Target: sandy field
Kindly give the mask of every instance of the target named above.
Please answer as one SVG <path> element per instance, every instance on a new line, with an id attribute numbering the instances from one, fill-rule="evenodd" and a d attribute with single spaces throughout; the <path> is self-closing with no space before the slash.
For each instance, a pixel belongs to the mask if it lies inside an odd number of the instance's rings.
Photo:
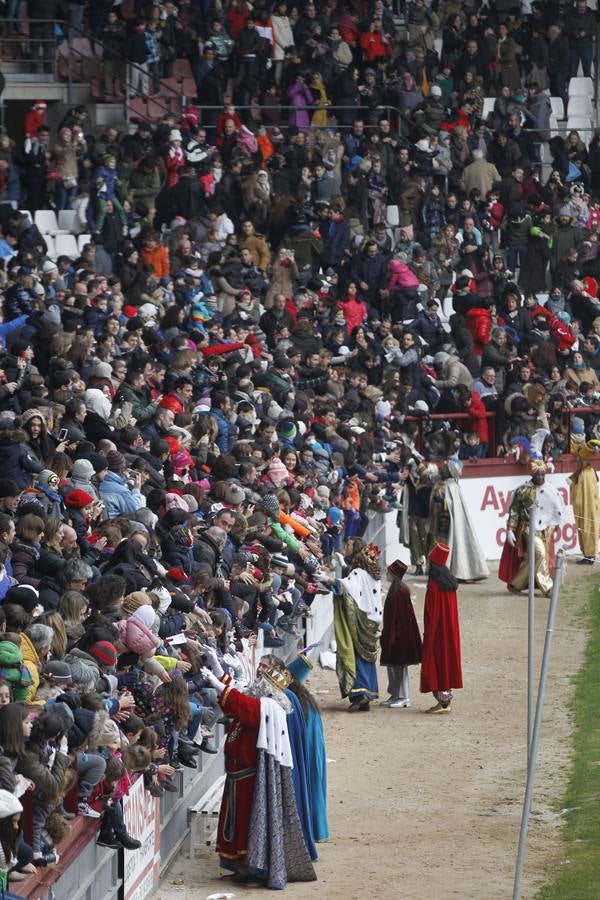
<path id="1" fill-rule="evenodd" d="M 401 710 L 372 707 L 371 713 L 350 715 L 340 698 L 334 672 L 316 670 L 307 683 L 321 702 L 328 756 L 330 842 L 319 845 L 318 883 L 289 885 L 285 894 L 292 900 L 320 897 L 330 900 L 422 900 L 504 900 L 511 897 L 525 778 L 527 611 L 526 597 L 510 595 L 493 574 L 485 583 L 461 586 L 459 595 L 462 641 L 464 690 L 456 692 L 451 716 L 424 716 L 432 697 L 418 694 L 418 669 L 411 669 L 412 708 Z M 557 809 L 568 774 L 572 678 L 581 663 L 586 634 L 578 614 L 586 580 L 579 566 L 569 564 L 558 612 L 523 886 L 523 898 L 533 898 L 561 864 L 561 814 Z M 179 900 L 183 897 L 203 898 L 218 891 L 233 892 L 237 899 L 273 897 L 271 890 L 242 887 L 221 876 L 216 855 L 209 848 L 192 859 L 181 853 L 154 895 L 165 900 Z M 548 601 L 538 598 L 536 636 L 538 671 L 542 652 Z M 420 624 L 426 580 L 409 579 Z M 387 697 L 385 670 L 379 669 L 380 693 Z"/>

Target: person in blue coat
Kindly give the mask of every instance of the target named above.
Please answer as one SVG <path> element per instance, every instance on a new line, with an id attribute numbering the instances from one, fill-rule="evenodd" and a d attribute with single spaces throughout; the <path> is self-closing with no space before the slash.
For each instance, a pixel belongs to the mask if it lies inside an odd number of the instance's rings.
<path id="1" fill-rule="evenodd" d="M 286 666 L 294 679 L 288 690 L 295 693 L 302 703 L 306 724 L 306 740 L 309 768 L 309 778 L 313 832 L 315 841 L 320 842 L 329 840 L 329 831 L 327 815 L 327 786 L 325 741 L 322 721 L 317 702 L 303 684 L 313 668 L 312 664 L 306 655 L 301 653 Z"/>
<path id="2" fill-rule="evenodd" d="M 325 742 L 322 721 L 317 702 L 303 684 L 313 667 L 305 653 L 301 653 L 286 666 L 294 678 L 285 692 L 294 706 L 294 714 L 288 717 L 288 725 L 293 755 L 297 752 L 297 746 L 305 747 L 304 754 L 299 753 L 298 774 L 293 776 L 298 810 L 306 843 L 312 858 L 317 859 L 315 843 L 329 840 L 329 831 L 327 815 L 327 787 Z M 284 669 L 283 663 L 276 657 L 271 655 L 260 660 L 270 665 L 275 664 Z M 298 723 L 304 727 L 304 741 L 296 735 Z M 305 822 L 305 815 L 310 810 L 310 826 Z M 304 797 L 305 785 L 308 789 L 308 799 Z M 296 756 L 294 756 L 294 765 L 296 768 Z"/>
<path id="3" fill-rule="evenodd" d="M 293 709 L 292 713 L 287 715 L 287 723 L 293 763 L 292 776 L 296 804 L 305 843 L 310 856 L 314 862 L 318 858 L 313 831 L 313 823 L 311 799 L 310 773 L 311 769 L 309 752 L 306 737 L 306 718 L 302 702 L 297 692 L 291 686 L 283 691 L 290 701 Z M 263 665 L 269 667 L 274 666 L 284 671 L 286 667 L 280 659 L 273 655 L 267 655 L 261 659 L 258 672 L 260 676 Z"/>

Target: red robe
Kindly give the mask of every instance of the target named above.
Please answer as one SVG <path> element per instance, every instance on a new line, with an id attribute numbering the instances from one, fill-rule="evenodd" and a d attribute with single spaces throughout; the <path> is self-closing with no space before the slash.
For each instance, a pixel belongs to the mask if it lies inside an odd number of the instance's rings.
<path id="1" fill-rule="evenodd" d="M 408 587 L 396 577 L 390 587 L 385 602 L 383 616 L 383 630 L 380 638 L 381 648 L 380 664 L 387 666 L 406 666 L 418 664 L 421 660 L 422 650 L 421 638 Z"/>
<path id="2" fill-rule="evenodd" d="M 456 591 L 445 591 L 430 577 L 427 587 L 424 611 L 424 629 L 420 692 L 425 693 L 448 690 L 463 687 L 462 676 L 460 634 Z"/>
<path id="3" fill-rule="evenodd" d="M 234 720 L 229 729 L 225 744 L 225 762 L 226 780 L 219 817 L 216 850 L 224 862 L 246 862 L 248 832 L 253 798 L 257 756 L 256 747 L 260 723 L 261 709 L 260 699 L 247 696 L 233 688 L 227 687 L 219 699 L 222 710 Z"/>

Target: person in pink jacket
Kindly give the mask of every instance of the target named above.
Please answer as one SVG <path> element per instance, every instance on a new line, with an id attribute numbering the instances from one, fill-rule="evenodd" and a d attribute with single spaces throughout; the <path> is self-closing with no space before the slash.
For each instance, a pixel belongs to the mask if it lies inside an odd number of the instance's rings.
<path id="1" fill-rule="evenodd" d="M 388 268 L 390 275 L 387 286 L 388 306 L 394 322 L 416 316 L 417 310 L 419 280 L 409 267 L 403 256 L 399 254 L 400 256 L 389 261 Z"/>

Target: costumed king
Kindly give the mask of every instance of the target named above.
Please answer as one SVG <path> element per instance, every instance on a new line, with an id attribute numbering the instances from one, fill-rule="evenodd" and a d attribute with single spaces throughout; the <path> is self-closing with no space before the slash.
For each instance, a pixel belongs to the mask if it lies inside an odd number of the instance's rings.
<path id="1" fill-rule="evenodd" d="M 459 484 L 463 469 L 463 463 L 456 455 L 447 459 L 441 468 L 439 481 L 435 485 L 431 494 L 428 527 L 431 547 L 440 542 L 450 546 L 450 555 L 447 566 L 458 581 L 474 581 L 484 579 L 490 575 L 483 550 L 480 544 Z"/>
<path id="2" fill-rule="evenodd" d="M 556 489 L 546 482 L 546 465 L 542 459 L 531 458 L 529 462 L 530 480 L 516 489 L 511 500 L 507 522 L 507 535 L 499 566 L 498 578 L 506 583 L 509 591 L 517 593 L 529 587 L 529 535 L 531 511 L 535 501 L 535 584 L 544 596 L 549 596 L 552 588 L 552 575 L 554 568 L 554 537 L 555 527 L 561 524 L 564 518 L 564 506 L 562 498 Z"/>
<path id="3" fill-rule="evenodd" d="M 570 478 L 572 485 L 572 500 L 575 523 L 578 530 L 578 539 L 583 559 L 578 560 L 578 564 L 594 565 L 600 534 L 600 503 L 598 491 L 598 476 L 591 462 L 592 458 L 597 455 L 600 442 L 595 440 L 585 441 L 585 434 L 582 421 L 572 417 L 571 451 L 577 458 L 576 470 Z M 578 430 L 579 421 L 581 424 Z"/>
<path id="4" fill-rule="evenodd" d="M 370 701 L 379 698 L 376 663 L 378 647 L 378 638 L 382 616 L 380 552 L 377 547 L 355 537 L 346 543 L 346 557 L 349 561 L 345 576 L 336 580 L 332 586 L 334 610 L 334 627 L 337 646 L 336 671 L 342 697 L 348 697 L 350 701 L 349 712 L 367 712 L 370 707 Z"/>
<path id="5" fill-rule="evenodd" d="M 251 686 L 243 693 L 235 688 L 230 677 L 225 675 L 216 657 L 211 657 L 212 670 L 203 667 L 202 674 L 219 695 L 219 703 L 224 713 L 233 720 L 225 741 L 225 762 L 226 778 L 219 818 L 216 849 L 221 859 L 221 865 L 243 878 L 259 877 L 272 889 L 282 889 L 290 881 L 314 881 L 316 876 L 303 836 L 297 809 L 292 778 L 292 757 L 287 722 L 293 707 L 283 691 L 289 686 L 291 675 L 272 668 L 265 669 L 260 680 Z"/>
<path id="6" fill-rule="evenodd" d="M 384 604 L 382 633 L 380 639 L 381 649 L 380 664 L 387 666 L 388 676 L 388 690 L 390 697 L 386 700 L 382 701 L 380 705 L 391 708 L 406 708 L 410 706 L 409 682 L 408 666 L 420 664 L 422 655 L 422 641 L 409 589 L 402 579 L 407 570 L 406 564 L 397 558 L 387 569 L 392 581 Z"/>
<path id="7" fill-rule="evenodd" d="M 425 597 L 424 614 L 424 627 L 420 692 L 425 693 L 432 692 L 437 703 L 426 711 L 432 714 L 446 714 L 450 712 L 453 697 L 452 690 L 463 688 L 460 635 L 457 598 L 457 581 L 446 565 L 450 552 L 449 546 L 439 542 L 429 554 L 429 578 Z"/>
<path id="8" fill-rule="evenodd" d="M 294 712 L 288 718 L 288 727 L 294 760 L 293 780 L 296 792 L 297 805 L 308 849 L 312 849 L 306 837 L 306 809 L 309 815 L 311 824 L 310 834 L 315 843 L 329 840 L 329 830 L 327 816 L 327 782 L 325 742 L 322 721 L 317 701 L 304 684 L 314 667 L 306 654 L 319 645 L 314 643 L 299 653 L 297 657 L 287 664 L 287 671 L 283 662 L 273 654 L 262 658 L 259 667 L 271 665 L 289 672 L 293 677 L 285 693 L 294 707 Z M 302 783 L 302 769 L 306 788 Z"/>

